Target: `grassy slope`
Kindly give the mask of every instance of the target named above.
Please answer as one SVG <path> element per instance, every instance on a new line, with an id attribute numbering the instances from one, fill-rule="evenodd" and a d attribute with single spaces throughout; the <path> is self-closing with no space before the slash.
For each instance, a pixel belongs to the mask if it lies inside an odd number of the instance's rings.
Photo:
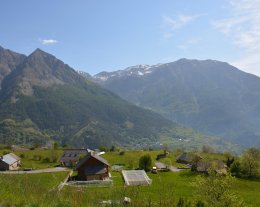
<path id="1" fill-rule="evenodd" d="M 86 188 L 70 187 L 66 186 L 60 193 L 53 191 L 49 192 L 49 190 L 58 185 L 64 178 L 67 173 L 56 173 L 33 175 L 4 175 L 0 175 L 0 180 L 1 184 L 0 193 L 5 196 L 0 198 L 0 204 L 14 204 L 22 206 L 26 203 L 35 203 L 40 206 L 99 206 L 100 202 L 104 200 L 119 200 L 126 196 L 132 198 L 132 206 L 157 206 L 172 206 L 172 204 L 178 202 L 179 196 L 192 201 L 197 199 L 191 184 L 198 175 L 187 170 L 177 173 L 170 172 L 154 174 L 148 173 L 149 176 L 153 181 L 151 186 L 133 187 L 126 187 L 125 189 L 121 174 L 117 172 L 112 172 L 114 183 L 114 187 L 102 188 Z M 260 180 L 235 179 L 233 190 L 249 204 L 253 207 L 260 207 Z M 125 155 L 121 155 L 117 152 L 110 152 L 103 155 L 111 164 L 121 163 L 126 165 L 126 168 L 134 168 L 138 166 L 139 157 L 146 153 L 150 153 L 154 161 L 157 154 L 163 152 L 155 151 L 127 151 Z M 41 153 L 47 155 L 49 150 L 35 150 L 33 151 L 27 151 L 26 154 L 29 158 L 34 156 L 32 155 Z M 201 156 L 215 158 L 224 159 L 224 155 L 214 154 L 204 154 Z M 169 158 L 174 166 L 176 164 L 174 160 L 177 153 L 171 153 Z M 38 162 L 38 167 L 43 168 L 46 164 Z"/>
<path id="2" fill-rule="evenodd" d="M 37 204 L 46 203 L 47 205 L 51 203 L 53 199 L 50 199 L 52 195 L 53 189 L 58 186 L 58 185 L 65 177 L 68 172 L 61 172 L 57 173 L 34 174 L 12 175 L 0 175 L 0 186 L 1 184 L 0 193 L 1 194 L 0 201 L 0 205 L 4 205 L 8 206 L 9 205 L 24 206 L 29 203 L 32 204 Z"/>

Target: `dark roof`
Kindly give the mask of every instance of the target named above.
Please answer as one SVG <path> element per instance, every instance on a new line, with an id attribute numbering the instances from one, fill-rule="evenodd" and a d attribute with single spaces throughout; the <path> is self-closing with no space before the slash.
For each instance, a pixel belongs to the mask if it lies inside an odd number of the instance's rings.
<path id="1" fill-rule="evenodd" d="M 77 170 L 78 168 L 88 160 L 91 158 L 93 158 L 108 166 L 109 166 L 109 163 L 106 161 L 108 160 L 106 160 L 100 156 L 93 153 L 88 153 L 88 155 L 86 156 L 77 163 L 79 164 L 77 164 L 75 169 Z"/>
<path id="2" fill-rule="evenodd" d="M 90 166 L 85 169 L 85 175 L 92 175 L 103 174 L 107 172 L 106 166 L 105 168 L 104 165 L 96 165 L 94 166 Z"/>
<path id="3" fill-rule="evenodd" d="M 184 153 L 181 154 L 176 157 L 176 161 L 179 162 L 183 162 L 190 163 L 195 159 L 197 158 L 200 159 L 202 158 L 200 156 L 195 154 L 189 153 L 184 152 Z"/>
<path id="4" fill-rule="evenodd" d="M 207 172 L 210 167 L 214 167 L 215 170 L 221 170 L 226 168 L 226 166 L 224 162 L 220 160 L 215 160 L 209 161 L 211 160 L 200 160 L 196 165 L 196 170 L 199 172 Z"/>
<path id="5" fill-rule="evenodd" d="M 63 154 L 60 159 L 60 162 L 67 162 L 74 161 L 78 161 L 79 159 L 82 154 L 87 154 L 88 152 L 88 150 L 86 149 L 68 149 L 64 150 Z"/>
<path id="6" fill-rule="evenodd" d="M 210 161 L 208 160 L 200 160 L 196 165 L 196 170 L 199 172 L 207 172 L 207 171 L 211 166 L 212 165 Z"/>

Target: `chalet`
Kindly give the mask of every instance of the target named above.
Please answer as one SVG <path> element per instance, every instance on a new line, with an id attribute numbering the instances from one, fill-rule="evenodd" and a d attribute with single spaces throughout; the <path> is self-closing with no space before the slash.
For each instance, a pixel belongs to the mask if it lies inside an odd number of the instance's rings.
<path id="1" fill-rule="evenodd" d="M 67 149 L 65 150 L 64 150 L 63 154 L 60 159 L 60 165 L 62 166 L 71 167 L 76 166 L 76 165 L 79 161 L 81 157 L 83 157 L 87 155 L 89 151 L 86 149 Z"/>
<path id="2" fill-rule="evenodd" d="M 195 154 L 189 153 L 184 152 L 184 153 L 181 154 L 176 157 L 176 162 L 184 164 L 192 164 L 195 160 L 195 162 L 203 158 L 199 157 L 201 156 Z"/>
<path id="3" fill-rule="evenodd" d="M 18 170 L 20 166 L 21 158 L 16 155 L 12 153 L 7 154 L 2 156 L 0 156 L 0 169 L 1 171 L 12 170 Z"/>
<path id="4" fill-rule="evenodd" d="M 206 160 L 199 160 L 193 167 L 194 170 L 195 168 L 195 171 L 203 173 L 208 173 L 210 168 L 219 174 L 223 174 L 223 175 L 227 174 L 227 170 L 226 169 L 227 167 L 223 161 L 219 160 L 212 160 L 214 161 Z"/>
<path id="5" fill-rule="evenodd" d="M 105 159 L 98 155 L 93 153 L 88 153 L 88 155 L 86 156 L 78 162 L 75 169 L 78 171 L 78 179 L 80 180 L 84 180 L 88 181 L 93 180 L 107 180 L 109 177 L 109 168 L 108 170 L 109 165 L 107 161 Z"/>

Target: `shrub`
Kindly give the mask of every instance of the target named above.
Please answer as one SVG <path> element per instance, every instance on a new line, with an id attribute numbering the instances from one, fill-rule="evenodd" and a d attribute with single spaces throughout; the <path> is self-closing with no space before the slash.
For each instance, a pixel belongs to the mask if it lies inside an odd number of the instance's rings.
<path id="1" fill-rule="evenodd" d="M 99 149 L 101 151 L 108 152 L 110 150 L 105 146 L 100 146 Z"/>
<path id="2" fill-rule="evenodd" d="M 113 144 L 110 149 L 111 153 L 112 152 L 116 151 L 116 148 Z"/>
<path id="3" fill-rule="evenodd" d="M 54 150 L 60 149 L 59 148 L 59 143 L 58 142 L 54 142 L 54 146 L 53 144 Z"/>
<path id="4" fill-rule="evenodd" d="M 119 155 L 124 155 L 125 153 L 125 151 L 121 151 L 120 150 Z"/>
<path id="5" fill-rule="evenodd" d="M 33 158 L 35 161 L 40 161 L 42 158 L 42 156 L 40 155 L 34 155 Z"/>
<path id="6" fill-rule="evenodd" d="M 43 160 L 44 163 L 51 163 L 51 161 L 50 157 L 45 157 Z"/>
<path id="7" fill-rule="evenodd" d="M 3 155 L 9 154 L 11 152 L 7 150 L 5 150 L 4 152 L 3 150 Z"/>
<path id="8" fill-rule="evenodd" d="M 241 165 L 239 161 L 237 160 L 236 160 L 231 164 L 230 169 L 230 171 L 233 176 L 240 177 L 241 175 Z"/>
<path id="9" fill-rule="evenodd" d="M 147 172 L 148 170 L 149 172 L 152 166 L 152 160 L 150 154 L 145 154 L 147 155 L 143 155 L 139 160 L 139 168 L 145 170 Z"/>

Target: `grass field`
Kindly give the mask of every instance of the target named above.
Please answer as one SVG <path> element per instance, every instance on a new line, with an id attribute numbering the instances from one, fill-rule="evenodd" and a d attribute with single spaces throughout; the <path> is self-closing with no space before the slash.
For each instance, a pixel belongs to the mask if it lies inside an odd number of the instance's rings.
<path id="1" fill-rule="evenodd" d="M 147 173 L 152 180 L 152 184 L 149 186 L 125 187 L 122 177 L 120 172 L 112 172 L 112 176 L 115 184 L 111 187 L 104 188 L 65 186 L 60 193 L 55 188 L 62 182 L 66 176 L 67 172 L 59 173 L 51 173 L 32 175 L 0 175 L 0 205 L 7 205 L 24 206 L 28 204 L 27 206 L 94 206 L 102 206 L 101 202 L 105 200 L 110 200 L 114 201 L 113 206 L 118 206 L 117 202 L 122 200 L 125 196 L 132 198 L 132 206 L 140 207 L 145 206 L 176 206 L 180 197 L 193 202 L 197 201 L 197 197 L 194 186 L 191 185 L 195 180 L 198 174 L 190 172 L 190 170 L 185 170 L 177 173 L 171 172 L 167 172 L 155 174 Z M 260 180 L 235 179 L 232 190 L 248 204 L 252 207 L 256 207 L 260 206 Z M 126 151 L 124 155 L 121 155 L 117 152 L 109 152 L 104 155 L 111 165 L 116 164 L 125 164 L 125 169 L 132 169 L 138 166 L 139 157 L 147 153 L 151 154 L 154 162 L 157 155 L 163 152 L 155 151 Z M 44 168 L 45 164 L 40 161 L 29 160 L 36 154 L 41 153 L 44 156 L 49 154 L 48 150 L 42 151 L 34 150 L 32 151 L 27 151 L 25 156 L 27 160 L 39 168 Z M 174 166 L 176 153 L 171 153 L 168 158 Z M 219 154 L 211 155 L 205 154 L 201 156 L 215 156 L 224 160 L 224 156 Z M 56 152 L 61 154 L 61 150 Z"/>
<path id="2" fill-rule="evenodd" d="M 25 168 L 42 169 L 52 167 L 59 165 L 59 159 L 62 154 L 63 151 L 62 150 L 58 150 L 40 149 L 35 149 L 37 150 L 16 151 L 13 152 L 14 153 L 22 158 L 22 163 L 21 161 L 22 167 L 19 169 L 23 170 Z M 11 152 L 13 151 L 9 150 L 0 150 L 0 154 L 2 154 Z M 45 159 L 47 158 L 51 159 L 51 162 L 46 162 Z M 53 162 L 52 160 L 53 158 Z"/>
<path id="3" fill-rule="evenodd" d="M 7 206 L 24 206 L 27 204 L 36 205 L 45 203 L 51 206 L 53 204 L 51 199 L 50 199 L 54 191 L 56 194 L 56 188 L 59 184 L 66 176 L 69 172 L 60 172 L 56 173 L 32 174 L 19 174 L 21 175 L 1 174 L 0 177 L 0 205 Z"/>

